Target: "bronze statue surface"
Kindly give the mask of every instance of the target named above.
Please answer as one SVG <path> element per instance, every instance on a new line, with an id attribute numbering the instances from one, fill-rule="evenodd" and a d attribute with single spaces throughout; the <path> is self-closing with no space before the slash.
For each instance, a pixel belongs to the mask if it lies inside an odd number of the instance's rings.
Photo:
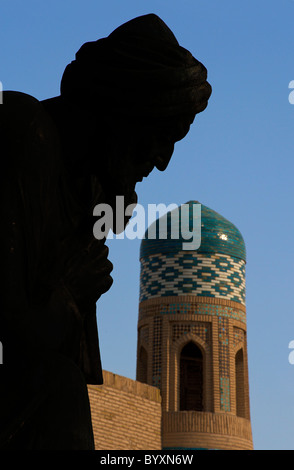
<path id="1" fill-rule="evenodd" d="M 181 47 L 165 23 L 155 15 L 148 15 L 132 20 L 118 28 L 106 38 L 84 44 L 76 55 L 76 59 L 66 67 L 61 83 L 61 95 L 42 102 L 21 92 L 3 92 L 3 103 L 0 107 L 0 132 L 2 159 L 0 208 L 1 212 L 0 250 L 1 254 L 0 339 L 3 345 L 3 364 L 0 368 L 0 449 L 94 449 L 87 385 L 103 383 L 96 318 L 96 302 L 111 286 L 112 263 L 107 259 L 108 251 L 104 241 L 93 237 L 93 208 L 100 203 L 110 204 L 115 211 L 115 196 L 124 195 L 126 205 L 136 201 L 135 185 L 155 167 L 164 172 L 172 155 L 175 143 L 186 135 L 196 115 L 205 109 L 211 92 L 206 70 L 187 50 Z"/>

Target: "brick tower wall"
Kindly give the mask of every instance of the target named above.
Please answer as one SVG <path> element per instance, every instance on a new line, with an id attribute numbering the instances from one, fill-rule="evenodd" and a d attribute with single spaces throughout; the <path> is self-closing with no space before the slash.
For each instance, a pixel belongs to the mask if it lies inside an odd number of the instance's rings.
<path id="1" fill-rule="evenodd" d="M 163 420 L 163 448 L 252 449 L 252 444 L 249 404 L 249 394 L 247 352 L 245 292 L 245 261 L 237 257 L 219 253 L 209 254 L 193 252 L 151 254 L 141 259 L 140 297 L 138 329 L 137 379 L 159 388 L 162 394 Z M 180 410 L 179 360 L 181 349 L 191 340 L 201 349 L 204 359 L 204 408 L 202 412 Z"/>

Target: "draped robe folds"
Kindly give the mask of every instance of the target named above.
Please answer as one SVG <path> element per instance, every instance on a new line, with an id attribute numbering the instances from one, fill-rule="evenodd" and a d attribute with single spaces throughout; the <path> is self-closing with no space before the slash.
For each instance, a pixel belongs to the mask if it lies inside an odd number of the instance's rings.
<path id="1" fill-rule="evenodd" d="M 103 241 L 93 240 L 91 210 L 101 195 L 101 188 L 97 180 L 79 182 L 91 189 L 89 204 L 79 198 L 79 190 L 70 182 L 62 161 L 59 137 L 55 126 L 39 101 L 26 94 L 14 92 L 3 92 L 3 103 L 0 107 L 1 177 L 0 215 L 1 219 L 0 246 L 0 338 L 3 348 L 3 363 L 0 367 L 0 448 L 5 447 L 32 418 L 37 416 L 43 403 L 54 393 L 68 363 L 80 370 L 83 383 L 102 384 L 102 375 L 96 318 L 96 301 L 102 293 L 100 287 L 110 271 L 107 259 L 107 251 Z M 84 301 L 77 302 L 71 287 L 81 268 L 80 298 Z M 92 248 L 98 259 L 96 265 L 91 254 Z M 73 390 L 71 400 L 77 392 Z M 83 391 L 86 397 L 86 384 Z M 85 289 L 83 299 L 83 282 Z"/>

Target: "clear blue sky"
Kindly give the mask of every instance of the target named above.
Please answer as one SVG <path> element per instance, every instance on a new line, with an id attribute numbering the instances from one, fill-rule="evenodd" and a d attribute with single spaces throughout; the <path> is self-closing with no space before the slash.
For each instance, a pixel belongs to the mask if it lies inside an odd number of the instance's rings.
<path id="1" fill-rule="evenodd" d="M 23 91 L 41 99 L 57 95 L 63 70 L 83 43 L 105 36 L 122 23 L 136 16 L 152 12 L 158 14 L 174 32 L 181 45 L 187 48 L 206 66 L 213 93 L 206 111 L 197 117 L 188 136 L 177 145 L 170 165 L 163 174 L 155 170 L 146 181 L 138 185 L 139 202 L 146 207 L 148 203 L 181 204 L 193 199 L 201 202 L 231 220 L 242 232 L 247 248 L 247 314 L 251 411 L 255 449 L 294 449 L 293 425 L 294 419 L 294 366 L 288 362 L 288 343 L 294 339 L 293 208 L 294 105 L 289 104 L 289 82 L 294 79 L 294 0 L 248 0 L 244 2 L 233 0 L 109 0 L 105 2 L 90 0 L 68 0 L 44 2 L 37 0 L 2 0 L 0 4 L 0 76 L 4 89 Z M 103 368 L 135 379 L 139 273 L 139 240 L 125 240 L 109 241 L 110 257 L 114 264 L 114 286 L 98 303 L 98 316 Z"/>

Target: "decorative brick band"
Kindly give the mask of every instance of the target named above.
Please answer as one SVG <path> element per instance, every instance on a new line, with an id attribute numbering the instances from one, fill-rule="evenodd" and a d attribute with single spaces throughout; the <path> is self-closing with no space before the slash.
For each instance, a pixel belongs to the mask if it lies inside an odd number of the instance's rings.
<path id="1" fill-rule="evenodd" d="M 182 251 L 177 253 L 151 255 L 150 257 L 141 259 L 140 292 L 140 301 L 147 300 L 158 296 L 163 297 L 174 295 L 193 294 L 200 296 L 225 299 L 238 302 L 245 306 L 245 261 L 228 255 L 191 252 Z"/>
<path id="2" fill-rule="evenodd" d="M 201 447 L 205 447 L 205 441 L 210 435 L 217 444 L 213 436 L 218 435 L 223 435 L 230 446 L 230 438 L 237 438 L 248 448 L 252 447 L 252 433 L 250 420 L 225 413 L 214 413 L 191 411 L 182 411 L 180 412 L 163 412 L 163 425 L 164 447 L 168 447 L 171 442 L 174 432 L 177 436 L 182 435 L 182 440 L 181 444 L 184 444 L 183 440 L 186 434 L 186 444 L 188 444 L 188 448 L 198 443 L 200 437 Z"/>
<path id="3" fill-rule="evenodd" d="M 229 318 L 239 321 L 246 325 L 246 307 L 240 303 L 224 299 L 208 297 L 199 297 L 195 295 L 183 295 L 181 296 L 173 296 L 161 298 L 153 298 L 140 302 L 139 307 L 139 322 L 146 317 L 157 315 L 200 315 L 209 317 L 213 316 Z"/>

